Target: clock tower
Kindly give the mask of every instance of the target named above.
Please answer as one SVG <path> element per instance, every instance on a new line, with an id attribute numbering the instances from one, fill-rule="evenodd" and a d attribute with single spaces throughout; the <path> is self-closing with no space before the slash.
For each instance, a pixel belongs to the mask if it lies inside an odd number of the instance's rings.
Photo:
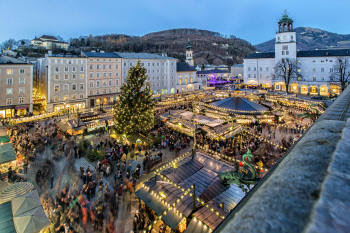
<path id="1" fill-rule="evenodd" d="M 193 54 L 193 50 L 192 50 L 190 42 L 188 40 L 188 42 L 186 46 L 186 64 L 187 62 L 190 66 L 194 66 Z"/>
<path id="2" fill-rule="evenodd" d="M 288 16 L 286 11 L 285 10 L 284 14 L 278 23 L 278 30 L 276 34 L 275 51 L 275 63 L 278 63 L 280 60 L 288 58 L 289 59 L 296 59 L 296 55 L 297 51 L 296 46 L 296 33 L 293 28 L 293 20 Z"/>

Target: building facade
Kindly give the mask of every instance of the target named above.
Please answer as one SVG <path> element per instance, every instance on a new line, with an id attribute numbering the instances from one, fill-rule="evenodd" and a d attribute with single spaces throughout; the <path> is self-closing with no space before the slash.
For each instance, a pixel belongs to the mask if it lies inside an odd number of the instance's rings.
<path id="1" fill-rule="evenodd" d="M 340 94 L 340 86 L 333 82 L 334 68 L 339 57 L 350 57 L 350 49 L 332 49 L 324 50 L 302 51 L 298 51 L 296 33 L 293 28 L 293 20 L 285 13 L 278 23 L 278 29 L 276 34 L 275 51 L 271 52 L 249 54 L 244 60 L 244 83 L 251 85 L 257 85 L 262 87 L 269 88 L 279 91 L 285 91 L 286 87 L 283 81 L 275 75 L 275 66 L 284 59 L 288 59 L 295 62 L 299 68 L 297 71 L 297 75 L 291 82 L 289 86 L 289 91 L 297 94 L 310 95 L 316 95 L 327 96 L 331 94 Z"/>
<path id="2" fill-rule="evenodd" d="M 47 55 L 46 57 L 38 60 L 38 69 L 39 81 L 38 90 L 40 94 L 46 97 L 47 103 L 47 112 L 60 111 L 64 109 L 73 109 L 75 110 L 85 108 L 87 105 L 87 98 L 88 94 L 87 89 L 87 57 L 75 56 Z"/>
<path id="3" fill-rule="evenodd" d="M 189 64 L 182 62 L 178 62 L 177 65 L 177 72 L 176 89 L 176 93 L 180 93 L 198 90 L 203 89 L 203 85 L 207 86 L 206 85 L 206 83 L 202 83 L 202 79 L 201 79 L 196 75 L 197 71 L 194 67 L 189 65 Z"/>
<path id="4" fill-rule="evenodd" d="M 116 52 L 117 55 L 121 57 L 122 65 L 122 82 L 125 82 L 128 76 L 128 72 L 131 67 L 136 65 L 139 60 L 142 66 L 147 69 L 148 80 L 149 84 L 155 95 L 161 95 L 172 94 L 176 93 L 176 59 L 165 55 L 161 55 L 146 53 L 124 53 Z"/>
<path id="5" fill-rule="evenodd" d="M 33 111 L 32 93 L 33 85 L 33 65 L 11 57 L 4 56 L 0 56 L 0 119 L 11 118 L 17 116 L 22 116 Z"/>
<path id="6" fill-rule="evenodd" d="M 47 35 L 42 35 L 41 37 L 33 39 L 30 43 L 33 46 L 42 47 L 48 50 L 58 49 L 62 49 L 67 50 L 69 46 L 69 45 L 67 42 L 59 41 L 56 37 Z"/>
<path id="7" fill-rule="evenodd" d="M 84 52 L 82 55 L 87 57 L 88 95 L 88 107 L 92 107 L 109 105 L 115 103 L 117 95 L 120 91 L 120 88 L 122 84 L 122 60 L 120 56 L 115 53 L 93 52 Z"/>

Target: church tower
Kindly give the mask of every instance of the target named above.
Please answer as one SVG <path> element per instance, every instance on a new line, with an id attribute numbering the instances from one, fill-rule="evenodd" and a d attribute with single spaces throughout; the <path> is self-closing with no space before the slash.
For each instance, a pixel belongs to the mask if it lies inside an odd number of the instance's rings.
<path id="1" fill-rule="evenodd" d="M 288 16 L 286 11 L 285 10 L 284 14 L 278 23 L 278 30 L 276 34 L 275 51 L 275 63 L 277 63 L 281 60 L 287 58 L 296 60 L 297 47 L 296 49 L 296 33 L 293 28 L 293 20 Z"/>
<path id="2" fill-rule="evenodd" d="M 186 46 L 186 64 L 187 62 L 190 66 L 194 66 L 193 53 L 193 51 L 191 47 L 190 41 L 189 40 Z"/>

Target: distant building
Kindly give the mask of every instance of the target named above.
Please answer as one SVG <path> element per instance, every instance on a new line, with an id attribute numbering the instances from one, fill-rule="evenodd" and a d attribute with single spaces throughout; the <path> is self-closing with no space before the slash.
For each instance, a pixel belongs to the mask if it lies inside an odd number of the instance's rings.
<path id="1" fill-rule="evenodd" d="M 118 94 L 122 83 L 122 60 L 120 56 L 115 53 L 93 52 L 84 52 L 83 55 L 87 57 L 87 65 L 88 69 L 87 73 L 88 77 L 88 106 L 93 107 L 102 105 L 106 105 L 115 103 Z"/>
<path id="2" fill-rule="evenodd" d="M 228 70 L 224 70 L 215 69 L 211 70 L 197 71 L 197 78 L 204 80 L 206 80 L 209 85 L 212 84 L 219 83 L 220 80 L 221 81 L 227 81 L 231 78 L 230 73 Z M 220 82 L 221 83 L 223 82 Z"/>
<path id="3" fill-rule="evenodd" d="M 128 72 L 131 67 L 136 65 L 137 62 L 140 61 L 142 66 L 147 69 L 148 80 L 146 81 L 149 82 L 151 88 L 155 94 L 159 94 L 164 95 L 176 92 L 176 59 L 165 55 L 160 55 L 148 53 L 126 53 L 116 52 L 122 59 L 122 82 L 124 83 L 128 76 Z"/>
<path id="4" fill-rule="evenodd" d="M 232 77 L 236 77 L 240 79 L 244 79 L 243 78 L 244 67 L 243 64 L 236 64 L 232 66 L 231 69 L 231 75 Z"/>
<path id="5" fill-rule="evenodd" d="M 0 118 L 10 118 L 16 116 L 21 116 L 33 111 L 32 97 L 33 81 L 33 65 L 12 57 L 0 56 Z"/>
<path id="6" fill-rule="evenodd" d="M 339 57 L 346 57 L 350 58 L 350 49 L 317 50 L 309 51 L 297 51 L 296 34 L 293 28 L 293 20 L 285 13 L 278 23 L 278 29 L 276 35 L 275 52 L 261 53 L 254 53 L 247 56 L 244 60 L 244 83 L 251 85 L 257 85 L 279 91 L 285 91 L 286 87 L 284 81 L 275 76 L 275 65 L 286 59 L 293 60 L 299 65 L 298 76 L 295 80 L 292 80 L 289 86 L 289 91 L 297 94 L 310 95 L 316 95 L 327 96 L 330 94 L 339 94 L 340 90 L 339 86 L 333 83 L 332 76 L 334 73 L 334 67 Z"/>
<path id="7" fill-rule="evenodd" d="M 185 62 L 178 62 L 177 65 L 177 72 L 176 89 L 176 93 L 180 93 L 185 92 L 199 90 L 206 86 L 206 80 L 204 77 L 204 81 L 203 83 L 202 78 L 197 77 L 196 73 L 197 71 L 194 67 Z"/>
<path id="8" fill-rule="evenodd" d="M 43 35 L 39 38 L 36 38 L 32 40 L 31 40 L 30 44 L 33 46 L 40 47 L 42 47 L 48 50 L 58 49 L 62 49 L 67 50 L 69 46 L 70 45 L 66 42 L 59 41 L 56 37 L 47 35 Z"/>
<path id="9" fill-rule="evenodd" d="M 46 97 L 47 101 L 47 112 L 57 111 L 65 109 L 80 109 L 85 108 L 88 94 L 87 91 L 87 61 L 86 57 L 67 55 L 46 55 L 46 57 L 38 60 L 38 65 L 39 85 L 38 90 L 40 94 Z"/>
<path id="10" fill-rule="evenodd" d="M 190 66 L 194 66 L 193 51 L 189 40 L 188 43 L 186 47 L 186 63 L 190 65 Z"/>

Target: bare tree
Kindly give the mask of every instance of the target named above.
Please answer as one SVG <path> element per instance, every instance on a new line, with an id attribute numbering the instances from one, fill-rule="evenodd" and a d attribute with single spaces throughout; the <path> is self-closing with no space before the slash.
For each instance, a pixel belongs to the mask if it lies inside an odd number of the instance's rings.
<path id="1" fill-rule="evenodd" d="M 2 48 L 2 49 L 6 50 L 7 49 L 12 50 L 16 42 L 14 39 L 11 39 L 4 41 L 1 46 Z"/>
<path id="2" fill-rule="evenodd" d="M 349 59 L 346 57 L 337 57 L 336 62 L 333 68 L 333 73 L 331 76 L 330 80 L 339 84 L 341 85 L 342 91 L 346 88 L 349 83 L 350 79 L 350 66 Z"/>
<path id="3" fill-rule="evenodd" d="M 297 62 L 295 59 L 291 59 L 287 58 L 281 60 L 276 64 L 274 69 L 275 71 L 275 78 L 281 80 L 285 83 L 286 88 L 286 92 L 289 93 L 289 86 L 292 80 L 294 80 L 298 77 L 301 77 L 301 75 L 298 71 L 299 67 Z"/>

